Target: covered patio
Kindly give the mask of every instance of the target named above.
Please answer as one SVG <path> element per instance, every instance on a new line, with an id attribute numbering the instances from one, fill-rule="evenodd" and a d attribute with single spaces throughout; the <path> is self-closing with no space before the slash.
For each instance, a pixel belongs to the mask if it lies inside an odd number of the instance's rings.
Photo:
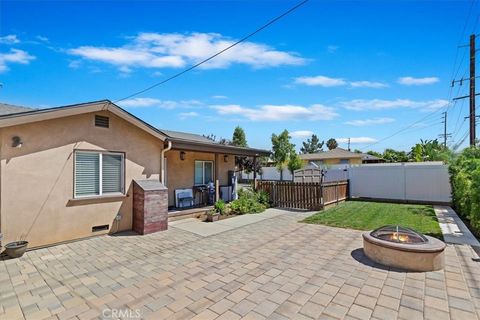
<path id="1" fill-rule="evenodd" d="M 169 147 L 164 150 L 164 178 L 165 184 L 168 188 L 169 208 L 170 212 L 176 212 L 187 209 L 200 208 L 211 206 L 216 200 L 221 199 L 228 202 L 234 199 L 236 191 L 236 181 L 238 174 L 237 157 L 247 157 L 252 159 L 254 163 L 261 157 L 269 155 L 269 151 L 258 149 L 239 147 L 215 142 L 206 137 L 198 135 L 172 131 L 165 131 L 168 136 Z"/>

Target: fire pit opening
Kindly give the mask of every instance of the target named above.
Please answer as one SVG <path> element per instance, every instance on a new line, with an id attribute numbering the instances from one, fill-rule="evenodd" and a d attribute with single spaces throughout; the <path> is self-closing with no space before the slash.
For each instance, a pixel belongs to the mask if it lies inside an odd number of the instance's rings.
<path id="1" fill-rule="evenodd" d="M 444 267 L 444 254 L 445 244 L 441 241 L 435 238 L 424 235 L 412 229 L 399 226 L 384 226 L 369 232 L 365 232 L 363 236 L 364 252 L 367 257 L 376 262 L 387 266 L 399 268 L 412 271 L 428 271 L 439 270 Z"/>
<path id="2" fill-rule="evenodd" d="M 404 227 L 402 227 L 398 226 L 386 226 L 376 229 L 370 233 L 372 237 L 387 241 L 399 243 L 416 244 L 427 243 L 428 239 L 423 235 L 417 232 L 412 229 Z"/>

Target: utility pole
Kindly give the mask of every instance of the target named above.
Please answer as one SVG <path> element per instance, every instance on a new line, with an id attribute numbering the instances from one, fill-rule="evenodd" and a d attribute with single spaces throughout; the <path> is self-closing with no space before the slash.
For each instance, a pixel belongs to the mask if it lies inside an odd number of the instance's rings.
<path id="1" fill-rule="evenodd" d="M 469 118 L 470 144 L 470 146 L 475 146 L 476 138 L 476 106 L 475 97 L 480 94 L 475 92 L 475 85 L 476 75 L 475 69 L 476 51 L 476 47 L 475 43 L 476 35 L 471 33 L 470 37 L 470 41 L 469 45 L 464 45 L 459 47 L 464 47 L 468 46 L 470 49 L 470 64 L 469 71 L 470 69 L 469 82 L 469 95 L 454 98 L 453 100 L 458 100 L 466 98 L 469 98 L 469 116 L 465 118 Z M 467 79 L 452 80 L 452 88 L 458 81 L 462 85 L 463 81 Z"/>
<path id="2" fill-rule="evenodd" d="M 348 151 L 350 151 L 350 140 L 352 139 L 348 138 Z"/>
<path id="3" fill-rule="evenodd" d="M 476 36 L 473 33 L 470 37 L 470 81 L 469 102 L 469 106 L 470 114 L 469 112 L 470 130 L 470 146 L 475 146 L 476 136 L 476 121 L 475 98 L 475 54 L 476 56 L 475 40 Z"/>
<path id="4" fill-rule="evenodd" d="M 447 135 L 447 113 L 446 111 L 442 113 L 443 115 L 442 119 L 444 124 L 444 129 L 443 134 L 438 135 L 444 140 L 444 145 L 446 148 L 447 144 L 447 138 L 452 136 L 451 135 L 449 132 Z"/>

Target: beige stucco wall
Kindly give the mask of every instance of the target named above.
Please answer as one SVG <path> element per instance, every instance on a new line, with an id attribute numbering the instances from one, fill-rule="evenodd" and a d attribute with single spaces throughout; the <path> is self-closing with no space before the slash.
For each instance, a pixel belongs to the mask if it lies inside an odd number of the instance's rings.
<path id="1" fill-rule="evenodd" d="M 92 226 L 108 224 L 111 232 L 132 229 L 132 179 L 159 179 L 160 165 L 160 153 L 163 147 L 163 142 L 111 113 L 106 112 L 92 113 L 4 128 L 0 130 L 1 152 L 1 203 L 0 207 L 1 221 L 0 227 L 4 237 L 3 243 L 26 238 L 32 247 L 101 234 L 102 232 L 91 233 Z M 125 152 L 125 184 L 126 196 L 107 199 L 85 200 L 73 200 L 73 150 L 101 150 Z M 110 116 L 110 129 L 100 128 L 94 126 L 94 114 Z M 20 149 L 11 147 L 12 136 L 19 136 L 24 144 Z M 123 217 L 118 224 L 113 221 L 118 212 Z"/>
<path id="2" fill-rule="evenodd" d="M 196 160 L 214 161 L 214 168 L 217 166 L 218 177 L 214 177 L 214 179 L 218 179 L 220 185 L 226 185 L 228 182 L 228 170 L 235 170 L 235 160 L 233 155 L 228 155 L 227 163 L 224 160 L 224 154 L 218 154 L 216 162 L 215 159 L 215 154 L 185 150 L 185 160 L 180 160 L 180 154 L 181 150 L 172 149 L 166 153 L 167 165 L 167 186 L 169 190 L 169 206 L 174 206 L 175 202 L 174 189 L 191 188 L 194 184 L 194 165 Z"/>

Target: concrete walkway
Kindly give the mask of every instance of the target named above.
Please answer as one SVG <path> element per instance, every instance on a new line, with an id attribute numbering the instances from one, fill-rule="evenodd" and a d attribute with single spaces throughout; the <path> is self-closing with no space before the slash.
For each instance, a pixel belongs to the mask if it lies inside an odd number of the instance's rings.
<path id="1" fill-rule="evenodd" d="M 444 241 L 447 243 L 454 244 L 469 245 L 475 247 L 480 247 L 480 243 L 470 231 L 456 213 L 453 209 L 447 206 L 433 206 L 440 225 L 440 227 L 444 237 Z"/>
<path id="2" fill-rule="evenodd" d="M 191 218 L 174 221 L 169 223 L 169 226 L 174 228 L 193 233 L 200 236 L 205 237 L 217 234 L 234 229 L 275 217 L 289 213 L 288 211 L 275 209 L 270 209 L 260 214 L 248 214 L 234 217 L 218 221 L 211 223 L 203 222 L 195 218 Z"/>

